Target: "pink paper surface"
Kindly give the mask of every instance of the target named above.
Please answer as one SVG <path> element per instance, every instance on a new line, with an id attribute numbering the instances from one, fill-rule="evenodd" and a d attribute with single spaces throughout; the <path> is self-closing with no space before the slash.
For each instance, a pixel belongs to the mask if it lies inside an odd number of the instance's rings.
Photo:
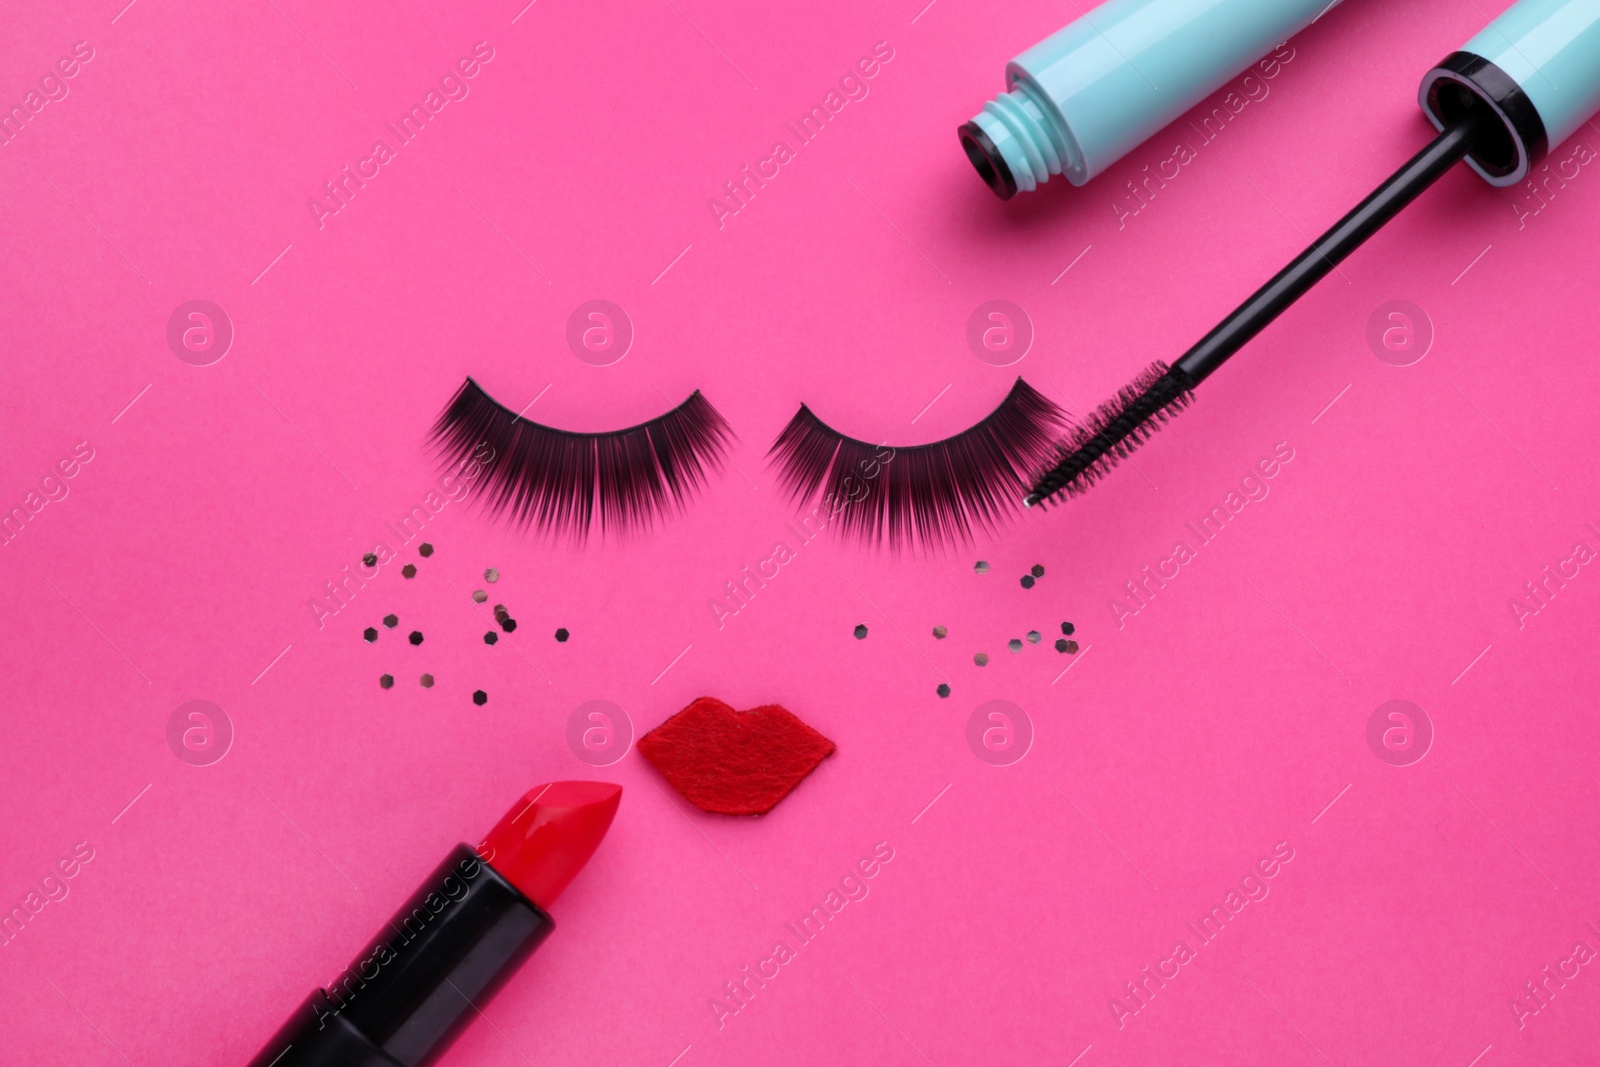
<path id="1" fill-rule="evenodd" d="M 1306 32 L 1213 141 L 1182 120 L 1084 190 L 1060 182 L 1003 205 L 972 174 L 953 133 L 1000 86 L 1004 61 L 1071 18 L 1070 4 L 633 4 L 97 3 L 15 7 L 0 46 L 0 100 L 20 105 L 80 40 L 92 53 L 0 150 L 5 336 L 2 505 L 43 504 L 0 549 L 6 730 L 0 750 L 0 908 L 25 910 L 0 949 L 0 1062 L 23 1064 L 244 1064 L 309 989 L 334 977 L 454 842 L 476 840 L 526 788 L 550 778 L 603 777 L 627 788 L 612 835 L 555 911 L 560 928 L 443 1060 L 448 1064 L 1513 1064 L 1582 1063 L 1600 1038 L 1600 821 L 1594 785 L 1600 475 L 1593 456 L 1597 174 L 1575 161 L 1533 194 L 1454 172 L 1202 387 L 1197 404 L 1087 497 L 932 560 L 796 539 L 764 451 L 801 402 L 853 437 L 911 444 L 959 433 L 994 408 L 1017 374 L 1077 412 L 1096 404 L 1154 358 L 1170 360 L 1431 136 L 1414 100 L 1419 77 L 1506 4 L 1348 0 Z M 701 388 L 740 434 L 729 468 L 679 520 L 630 542 L 551 547 L 448 501 L 407 544 L 389 529 L 438 486 L 424 431 L 466 374 L 535 420 L 582 431 L 632 425 Z M 733 821 L 690 810 L 635 753 L 593 768 L 568 747 L 568 719 L 592 699 L 622 707 L 636 737 L 702 694 L 742 707 L 781 702 L 836 742 L 839 751 L 767 818 Z M 592 298 L 623 307 L 635 334 L 625 358 L 601 368 L 568 350 L 567 318 Z M 994 298 L 1024 308 L 1035 338 L 1021 362 L 996 368 L 967 346 L 968 316 Z M 168 347 L 168 317 L 197 298 L 224 308 L 235 336 L 220 362 L 191 366 Z M 168 745 L 168 719 L 191 699 L 220 706 L 235 736 L 223 760 L 191 766 Z M 995 767 L 968 746 L 968 718 L 993 699 L 1024 708 L 1033 739 L 1021 761 Z M 1393 766 L 1367 740 L 1374 711 L 1397 698 L 1421 707 L 1434 737 L 1421 762 Z M 1368 346 L 1369 320 L 1395 299 L 1421 307 L 1433 337 L 1424 359 L 1393 367 Z M 787 130 L 875 48 L 891 56 L 810 144 Z M 409 143 L 388 131 L 477 45 L 489 58 Z M 893 856 L 810 942 L 790 928 L 876 848 Z M 781 542 L 795 555 L 732 616 L 709 606 Z M 734 215 L 709 205 L 783 141 L 794 155 Z M 332 612 L 310 606 L 381 541 L 397 554 Z M 371 174 L 336 214 L 307 207 L 346 166 Z M 1190 527 L 1237 490 L 1242 507 L 1210 541 Z M 520 628 L 488 648 L 492 603 L 505 602 Z M 40 483 L 82 441 L 93 454 L 67 481 Z M 1194 158 L 1130 196 L 1184 142 Z M 489 566 L 502 573 L 486 606 L 465 599 Z M 1228 919 L 1210 941 L 1193 930 L 1216 905 Z M 1293 459 L 1240 486 L 1274 450 Z M 1082 652 L 1051 648 L 1068 619 Z"/>

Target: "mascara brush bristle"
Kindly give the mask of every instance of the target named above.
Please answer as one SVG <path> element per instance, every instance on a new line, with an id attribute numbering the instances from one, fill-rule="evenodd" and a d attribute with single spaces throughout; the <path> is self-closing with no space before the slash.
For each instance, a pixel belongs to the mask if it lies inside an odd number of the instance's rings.
<path id="1" fill-rule="evenodd" d="M 1057 445 L 1052 465 L 1035 479 L 1034 487 L 1023 502 L 1028 506 L 1050 501 L 1064 491 L 1069 496 L 1082 494 L 1192 401 L 1192 384 L 1184 373 L 1157 361 L 1079 424 Z"/>

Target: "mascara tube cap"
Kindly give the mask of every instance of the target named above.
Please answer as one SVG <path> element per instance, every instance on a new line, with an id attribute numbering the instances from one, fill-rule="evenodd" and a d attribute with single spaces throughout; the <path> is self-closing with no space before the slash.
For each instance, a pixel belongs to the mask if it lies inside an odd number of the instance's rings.
<path id="1" fill-rule="evenodd" d="M 1457 51 L 1449 55 L 1423 77 L 1418 102 L 1435 126 L 1441 130 L 1469 110 L 1485 106 L 1496 114 L 1501 125 L 1468 153 L 1468 165 L 1493 186 L 1504 187 L 1520 183 L 1551 147 L 1561 144 L 1600 108 L 1600 0 L 1520 0 Z"/>
<path id="2" fill-rule="evenodd" d="M 957 131 L 964 151 L 987 185 L 1004 200 L 1035 188 L 1061 173 L 1074 185 L 1083 185 L 1339 2 L 1326 0 L 1109 0 L 1018 56 L 1006 66 L 1007 91 L 999 95 Z"/>

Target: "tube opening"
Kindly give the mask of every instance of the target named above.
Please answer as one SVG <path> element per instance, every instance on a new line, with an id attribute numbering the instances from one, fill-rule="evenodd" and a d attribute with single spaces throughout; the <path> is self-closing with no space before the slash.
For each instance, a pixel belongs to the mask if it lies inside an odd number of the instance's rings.
<path id="1" fill-rule="evenodd" d="M 1012 198 L 1018 190 L 1016 180 L 998 149 L 985 131 L 975 123 L 969 121 L 958 128 L 958 136 L 967 157 L 987 186 L 999 197 L 1004 200 Z"/>
<path id="2" fill-rule="evenodd" d="M 1504 122 L 1497 121 L 1482 126 L 1469 155 L 1492 177 L 1506 177 L 1518 169 L 1520 152 Z M 1441 79 L 1430 92 L 1430 108 L 1448 127 L 1474 111 L 1487 110 L 1491 107 L 1479 94 L 1460 82 Z"/>
<path id="3" fill-rule="evenodd" d="M 1483 124 L 1466 159 L 1478 173 L 1496 187 L 1515 185 L 1548 151 L 1547 132 L 1535 106 L 1518 84 L 1504 71 L 1483 57 L 1467 52 L 1452 53 L 1424 77 L 1419 102 L 1438 128 L 1443 129 L 1476 111 L 1491 111 L 1496 121 Z"/>

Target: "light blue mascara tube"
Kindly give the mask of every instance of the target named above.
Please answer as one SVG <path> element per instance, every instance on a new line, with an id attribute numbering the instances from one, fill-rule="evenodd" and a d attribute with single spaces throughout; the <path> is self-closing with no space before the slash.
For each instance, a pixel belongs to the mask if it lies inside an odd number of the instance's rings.
<path id="1" fill-rule="evenodd" d="M 1015 58 L 1006 67 L 1007 92 L 1000 94 L 957 131 L 966 154 L 990 188 L 1003 199 L 1037 188 L 1055 174 L 1064 174 L 1074 186 L 1084 184 L 1337 4 L 1338 0 L 1109 0 Z"/>
<path id="2" fill-rule="evenodd" d="M 1437 129 L 1443 130 L 1469 110 L 1482 107 L 1494 112 L 1498 127 L 1467 155 L 1467 164 L 1494 187 L 1517 185 L 1551 148 L 1559 146 L 1600 108 L 1600 0 L 1521 0 L 1427 73 L 1420 87 L 1419 102 Z"/>

